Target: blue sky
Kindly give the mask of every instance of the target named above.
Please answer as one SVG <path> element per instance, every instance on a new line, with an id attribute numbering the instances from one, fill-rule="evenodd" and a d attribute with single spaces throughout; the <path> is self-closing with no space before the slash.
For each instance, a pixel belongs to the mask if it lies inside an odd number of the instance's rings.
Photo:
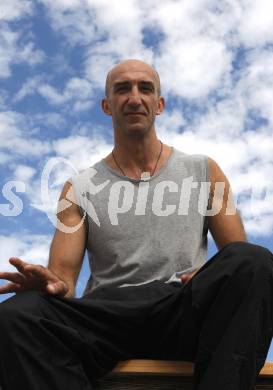
<path id="1" fill-rule="evenodd" d="M 0 270 L 9 270 L 8 257 L 17 255 L 28 262 L 47 264 L 48 251 L 54 227 L 47 215 L 54 212 L 58 196 L 63 183 L 73 172 L 73 168 L 63 163 L 56 165 L 50 177 L 50 202 L 42 205 L 40 180 L 47 161 L 54 157 L 61 157 L 69 161 L 77 171 L 88 167 L 111 151 L 113 142 L 110 119 L 101 112 L 100 106 L 106 73 L 115 62 L 128 58 L 138 58 L 153 64 L 161 76 L 163 93 L 167 102 L 166 112 L 157 119 L 158 137 L 164 142 L 188 153 L 203 153 L 215 159 L 229 178 L 245 225 L 249 240 L 273 250 L 273 184 L 272 179 L 273 157 L 273 5 L 272 0 L 208 0 L 184 1 L 126 0 L 120 9 L 120 3 L 107 0 L 0 0 L 0 176 L 2 192 L 0 196 Z M 7 210 L 12 214 L 13 207 L 4 194 L 10 181 L 21 182 L 16 190 L 21 203 L 18 215 L 5 216 Z M 79 278 L 77 294 L 81 294 L 88 276 L 88 268 L 86 262 Z M 215 247 L 210 240 L 209 257 L 215 252 Z M 267 358 L 273 361 L 273 346 Z"/>

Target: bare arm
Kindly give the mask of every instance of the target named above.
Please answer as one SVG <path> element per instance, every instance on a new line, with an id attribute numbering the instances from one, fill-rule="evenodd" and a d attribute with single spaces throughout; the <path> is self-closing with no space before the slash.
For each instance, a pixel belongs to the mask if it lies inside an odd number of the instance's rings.
<path id="1" fill-rule="evenodd" d="M 238 241 L 247 241 L 247 239 L 243 224 L 239 212 L 235 208 L 234 203 L 232 200 L 232 196 L 230 184 L 227 178 L 221 169 L 218 165 L 213 159 L 209 158 L 208 163 L 209 171 L 209 175 L 211 183 L 211 187 L 209 203 L 209 209 L 211 206 L 213 201 L 214 195 L 215 197 L 214 202 L 221 202 L 221 207 L 219 212 L 215 215 L 208 217 L 208 227 L 217 245 L 218 249 L 231 242 Z M 223 199 L 218 198 L 217 194 L 215 192 L 215 182 L 223 182 L 225 183 Z M 232 215 L 226 215 L 226 210 L 228 203 L 229 192 L 230 194 L 229 207 L 232 203 L 235 213 Z"/>
<path id="2" fill-rule="evenodd" d="M 82 264 L 86 245 L 86 237 L 87 231 L 85 222 L 83 223 L 81 214 L 75 201 L 75 197 L 71 183 L 66 182 L 63 188 L 59 201 L 69 199 L 70 206 L 57 213 L 58 219 L 62 224 L 58 223 L 52 242 L 50 250 L 48 268 L 62 279 L 65 280 L 68 285 L 69 289 L 65 296 L 73 297 L 75 293 L 75 287 Z M 77 226 L 79 227 L 72 233 L 65 232 L 67 226 L 68 228 Z"/>
<path id="3" fill-rule="evenodd" d="M 211 184 L 208 209 L 210 209 L 213 204 L 213 198 L 216 206 L 221 204 L 220 211 L 214 215 L 208 217 L 208 227 L 217 245 L 218 249 L 231 242 L 238 241 L 246 241 L 247 239 L 241 218 L 238 212 L 235 208 L 232 198 L 231 188 L 228 180 L 218 165 L 213 159 L 208 158 L 209 178 Z M 218 196 L 217 192 L 215 190 L 215 182 L 224 182 L 224 191 L 223 198 Z M 189 273 L 182 275 L 181 279 L 184 284 L 193 277 L 196 272 L 198 272 L 199 268 Z M 229 209 L 236 211 L 233 215 L 226 215 L 226 208 L 229 203 Z"/>
<path id="4" fill-rule="evenodd" d="M 37 264 L 29 264 L 18 258 L 10 258 L 10 263 L 16 268 L 18 272 L 0 272 L 0 279 L 8 280 L 9 282 L 0 286 L 0 294 L 11 293 L 18 293 L 30 290 L 35 290 L 44 292 L 55 295 L 70 297 L 74 296 L 76 282 L 80 271 L 84 254 L 86 241 L 86 225 L 82 221 L 80 212 L 76 203 L 71 184 L 68 181 L 64 186 L 58 205 L 59 211 L 57 214 L 59 220 L 51 246 L 49 264 L 47 268 Z M 73 232 L 68 233 L 69 230 Z"/>

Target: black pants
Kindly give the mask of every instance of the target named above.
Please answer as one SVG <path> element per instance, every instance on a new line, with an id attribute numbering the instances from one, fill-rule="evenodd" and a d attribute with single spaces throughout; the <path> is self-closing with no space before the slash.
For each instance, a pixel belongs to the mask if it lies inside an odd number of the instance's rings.
<path id="1" fill-rule="evenodd" d="M 264 364 L 273 334 L 273 254 L 265 248 L 247 243 L 237 242 L 224 247 L 200 269 L 196 275 L 185 285 L 164 283 L 159 281 L 136 287 L 116 288 L 106 288 L 79 299 L 60 298 L 33 291 L 18 294 L 0 304 L 0 379 L 3 390 L 62 390 L 91 390 L 95 379 L 101 377 L 114 367 L 118 360 L 133 358 L 146 358 L 195 361 L 194 390 L 253 390 L 257 376 Z"/>

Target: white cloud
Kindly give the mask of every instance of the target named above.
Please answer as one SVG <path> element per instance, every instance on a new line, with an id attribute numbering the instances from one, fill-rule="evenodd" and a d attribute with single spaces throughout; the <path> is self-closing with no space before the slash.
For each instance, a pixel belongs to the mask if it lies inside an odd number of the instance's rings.
<path id="1" fill-rule="evenodd" d="M 123 3 L 121 8 L 119 3 L 115 2 L 91 0 L 70 2 L 60 1 L 53 2 L 49 0 L 40 0 L 46 7 L 49 14 L 52 26 L 55 30 L 62 33 L 67 39 L 70 45 L 87 45 L 85 59 L 85 73 L 87 78 L 98 87 L 104 88 L 105 76 L 110 67 L 117 61 L 123 58 L 141 57 L 151 62 L 153 55 L 152 50 L 145 47 L 142 42 L 142 28 L 143 24 L 142 20 L 145 16 L 138 3 L 134 0 L 130 0 Z"/>
<path id="2" fill-rule="evenodd" d="M 88 111 L 89 110 L 93 107 L 94 103 L 92 100 L 88 100 L 84 101 L 77 101 L 73 106 L 73 110 L 76 112 Z"/>
<path id="3" fill-rule="evenodd" d="M 253 236 L 259 237 L 264 236 L 270 237 L 272 235 L 273 225 L 272 221 L 273 219 L 272 214 L 270 215 L 264 214 L 266 215 L 263 215 L 259 218 L 246 219 L 245 224 L 246 227 L 248 232 Z"/>
<path id="4" fill-rule="evenodd" d="M 57 10 L 64 11 L 74 9 L 83 6 L 85 2 L 85 0 L 53 0 L 55 1 L 49 0 L 41 0 L 39 1 L 50 7 Z"/>
<path id="5" fill-rule="evenodd" d="M 36 170 L 32 167 L 25 165 L 23 165 L 19 164 L 14 167 L 14 180 L 19 180 L 25 182 L 23 183 L 27 183 L 32 179 L 36 172 Z"/>
<path id="6" fill-rule="evenodd" d="M 242 71 L 241 78 L 238 85 L 249 109 L 255 109 L 261 116 L 269 121 L 271 126 L 273 126 L 273 52 L 269 50 L 263 49 L 261 50 L 257 49 L 250 52 L 247 57 L 247 65 L 246 69 Z"/>
<path id="7" fill-rule="evenodd" d="M 46 266 L 48 262 L 49 249 L 51 240 L 51 237 L 44 235 L 40 235 L 22 233 L 12 234 L 8 236 L 2 235 L 0 237 L 0 268 L 1 272 L 10 271 L 17 271 L 13 266 L 9 264 L 8 259 L 11 257 L 18 257 L 27 262 L 34 264 L 40 264 Z"/>
<path id="8" fill-rule="evenodd" d="M 239 12 L 234 3 L 229 1 L 225 8 L 218 6 L 216 14 L 210 1 L 197 1 L 193 3 L 178 1 L 157 2 L 153 1 L 146 3 L 133 0 L 127 1 L 121 8 L 119 3 L 114 2 L 91 0 L 70 2 L 41 0 L 46 5 L 54 29 L 62 32 L 70 43 L 82 43 L 91 45 L 86 51 L 85 69 L 86 77 L 98 87 L 103 88 L 106 74 L 115 62 L 125 58 L 141 58 L 149 62 L 155 62 L 160 71 L 163 83 L 170 92 L 189 98 L 203 97 L 212 90 L 218 87 L 223 78 L 228 77 L 232 56 L 225 43 L 222 39 L 235 25 L 234 17 L 238 18 Z M 155 54 L 153 50 L 144 45 L 142 40 L 144 28 L 153 31 L 153 26 L 164 34 L 159 44 L 160 54 Z M 62 96 L 52 89 L 48 88 L 44 93 L 57 103 L 62 101 Z M 171 66 L 173 72 L 168 72 Z"/>
<path id="9" fill-rule="evenodd" d="M 0 165 L 4 165 L 5 164 L 11 160 L 11 155 L 7 153 L 0 152 Z"/>
<path id="10" fill-rule="evenodd" d="M 176 43 L 168 40 L 162 45 L 162 55 L 156 59 L 155 64 L 158 71 L 162 78 L 163 90 L 188 99 L 201 98 L 206 97 L 209 92 L 217 88 L 225 74 L 229 70 L 232 57 L 228 52 L 222 42 L 206 38 L 197 37 L 199 38 L 185 41 L 179 40 Z M 179 56 L 175 56 L 179 51 Z"/>
<path id="11" fill-rule="evenodd" d="M 71 136 L 66 138 L 57 140 L 53 144 L 53 148 L 58 156 L 66 158 L 79 170 L 86 168 L 92 165 L 97 161 L 103 158 L 107 154 L 111 151 L 111 145 L 107 144 L 103 137 L 94 139 L 89 137 L 79 136 Z"/>
<path id="12" fill-rule="evenodd" d="M 41 83 L 41 78 L 40 76 L 36 76 L 34 77 L 28 78 L 24 83 L 20 89 L 14 96 L 13 100 L 16 102 L 20 101 L 26 97 L 27 96 L 29 96 L 35 94 L 38 87 Z"/>
<path id="13" fill-rule="evenodd" d="M 40 95 L 47 99 L 51 104 L 56 105 L 63 104 L 67 99 L 66 95 L 65 97 L 65 92 L 64 94 L 57 92 L 57 90 L 53 87 L 52 86 L 47 84 L 42 84 L 44 85 L 39 86 L 38 90 L 39 90 Z"/>
<path id="14" fill-rule="evenodd" d="M 23 16 L 32 14 L 33 10 L 33 6 L 30 0 L 1 0 L 0 15 L 0 20 L 5 21 L 10 21 L 17 20 L 23 17 Z"/>
<path id="15" fill-rule="evenodd" d="M 259 43 L 266 44 L 272 35 L 272 0 L 263 0 L 258 3 L 254 0 L 244 0 L 240 2 L 233 0 L 227 0 L 223 2 L 208 0 L 198 0 L 194 2 L 175 1 L 158 1 L 152 0 L 138 2 L 134 0 L 126 1 L 121 8 L 119 3 L 106 0 L 85 0 L 63 1 L 39 0 L 45 5 L 54 29 L 61 32 L 66 37 L 69 44 L 86 44 L 85 74 L 97 86 L 103 88 L 106 73 L 113 64 L 120 59 L 138 57 L 150 62 L 154 62 L 160 71 L 163 84 L 168 92 L 187 98 L 202 98 L 229 80 L 234 52 L 230 49 L 239 48 L 242 42 L 246 44 L 245 37 L 255 34 L 259 37 Z M 151 33 L 161 34 L 161 40 L 158 44 L 158 53 L 144 45 L 142 40 L 145 29 Z M 51 89 L 47 89 L 46 93 L 57 102 L 62 100 L 61 96 Z M 259 14 L 264 18 L 256 18 Z M 258 22 L 263 19 L 263 23 Z"/>
<path id="16" fill-rule="evenodd" d="M 29 42 L 23 46 L 21 46 L 19 52 L 17 52 L 15 57 L 14 60 L 15 63 L 26 62 L 28 65 L 33 66 L 37 65 L 44 61 L 45 57 L 45 56 L 42 50 L 37 49 L 36 50 L 33 42 Z"/>
<path id="17" fill-rule="evenodd" d="M 19 43 L 20 39 L 22 36 L 22 32 L 18 31 L 13 31 L 7 24 L 3 23 L 0 27 L 0 78 L 6 78 L 12 75 L 12 65 L 19 63 L 26 63 L 31 66 L 41 63 L 44 59 L 44 54 L 40 49 L 36 49 L 33 42 L 29 42 Z"/>
<path id="18" fill-rule="evenodd" d="M 245 45 L 253 47 L 252 46 L 269 44 L 273 42 L 273 2 L 270 0 L 243 0 L 241 2 L 243 10 L 241 19 L 238 27 L 240 39 Z"/>
<path id="19" fill-rule="evenodd" d="M 93 91 L 92 84 L 87 80 L 74 77 L 68 80 L 64 89 L 63 92 L 60 92 L 49 84 L 40 84 L 39 86 L 37 82 L 32 83 L 30 82 L 22 89 L 24 94 L 30 92 L 28 93 L 32 93 L 34 88 L 36 88 L 38 93 L 46 99 L 47 99 L 50 104 L 55 105 L 62 105 L 68 102 L 72 103 L 72 106 L 75 111 L 82 111 L 87 110 L 91 108 L 93 104 L 91 98 L 93 98 Z M 23 94 L 19 92 L 19 96 Z"/>
<path id="20" fill-rule="evenodd" d="M 15 32 L 13 32 L 7 27 L 0 26 L 0 43 L 1 41 L 0 48 L 0 78 L 5 78 L 10 76 L 11 74 L 11 68 L 10 68 L 12 61 L 14 61 L 16 54 L 16 46 L 19 35 Z"/>
<path id="21" fill-rule="evenodd" d="M 204 108 L 207 109 L 202 115 L 195 115 L 193 110 L 191 122 L 189 123 L 189 127 L 200 136 L 204 136 L 208 138 L 227 140 L 227 141 L 234 138 L 234 136 L 240 136 L 243 131 L 246 114 L 246 106 L 240 94 L 235 91 L 233 95 L 213 104 L 209 100 Z"/>
<path id="22" fill-rule="evenodd" d="M 33 122 L 32 124 L 34 128 L 36 126 L 41 126 L 41 125 L 46 127 L 49 129 L 53 128 L 56 132 L 56 130 L 60 132 L 65 126 L 66 125 L 66 121 L 65 116 L 57 112 L 45 112 L 41 113 L 35 114 L 31 116 L 30 121 L 32 118 Z"/>
<path id="23" fill-rule="evenodd" d="M 169 111 L 165 110 L 161 115 L 157 117 L 156 121 L 156 125 L 158 133 L 163 133 L 162 136 L 166 135 L 167 137 L 168 132 L 173 133 L 179 133 L 182 129 L 187 123 L 186 119 L 183 116 L 182 111 L 178 110 L 179 109 L 175 109 L 171 111 Z"/>
<path id="24" fill-rule="evenodd" d="M 7 112 L 1 112 L 0 115 L 0 134 L 3 140 L 10 135 L 13 137 L 19 135 L 20 131 L 17 126 L 18 123 L 23 122 L 24 116 L 18 113 L 9 111 L 5 111 Z"/>
<path id="25" fill-rule="evenodd" d="M 32 41 L 24 39 L 26 35 L 23 28 L 15 27 L 10 25 L 10 22 L 21 20 L 32 15 L 33 13 L 33 3 L 28 0 L 1 0 L 0 13 L 0 22 L 1 20 L 0 29 L 0 78 L 6 78 L 11 76 L 12 72 L 12 65 L 19 63 L 26 63 L 30 66 L 34 66 L 42 62 L 45 58 L 42 50 L 37 49 Z"/>
<path id="26" fill-rule="evenodd" d="M 0 151 L 4 152 L 4 153 L 8 152 L 12 153 L 13 160 L 17 158 L 22 156 L 35 157 L 40 157 L 51 151 L 50 143 L 45 141 L 41 141 L 33 136 L 26 117 L 23 115 L 15 112 L 9 111 L 4 112 L 0 112 L 0 132 L 1 140 Z"/>
<path id="27" fill-rule="evenodd" d="M 94 14 L 86 6 L 85 0 L 68 0 L 64 1 L 60 0 L 55 1 L 49 0 L 37 0 L 45 6 L 50 18 L 52 28 L 57 31 L 62 33 L 65 37 L 71 36 L 67 43 L 70 45 L 84 45 L 88 44 L 95 39 L 98 39 L 100 35 L 100 31 L 96 31 L 93 21 Z"/>

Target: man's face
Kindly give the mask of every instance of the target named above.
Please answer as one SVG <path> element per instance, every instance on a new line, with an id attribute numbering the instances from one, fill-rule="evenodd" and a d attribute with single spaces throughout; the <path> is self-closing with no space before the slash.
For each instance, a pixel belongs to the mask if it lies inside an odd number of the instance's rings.
<path id="1" fill-rule="evenodd" d="M 163 98 L 158 96 L 158 82 L 154 70 L 145 63 L 129 61 L 121 64 L 115 67 L 111 72 L 109 76 L 108 89 L 108 96 L 103 102 L 103 108 L 106 113 L 112 117 L 114 128 L 128 134 L 143 134 L 149 131 L 153 126 L 155 120 L 155 116 L 161 113 L 164 107 L 164 102 Z"/>

